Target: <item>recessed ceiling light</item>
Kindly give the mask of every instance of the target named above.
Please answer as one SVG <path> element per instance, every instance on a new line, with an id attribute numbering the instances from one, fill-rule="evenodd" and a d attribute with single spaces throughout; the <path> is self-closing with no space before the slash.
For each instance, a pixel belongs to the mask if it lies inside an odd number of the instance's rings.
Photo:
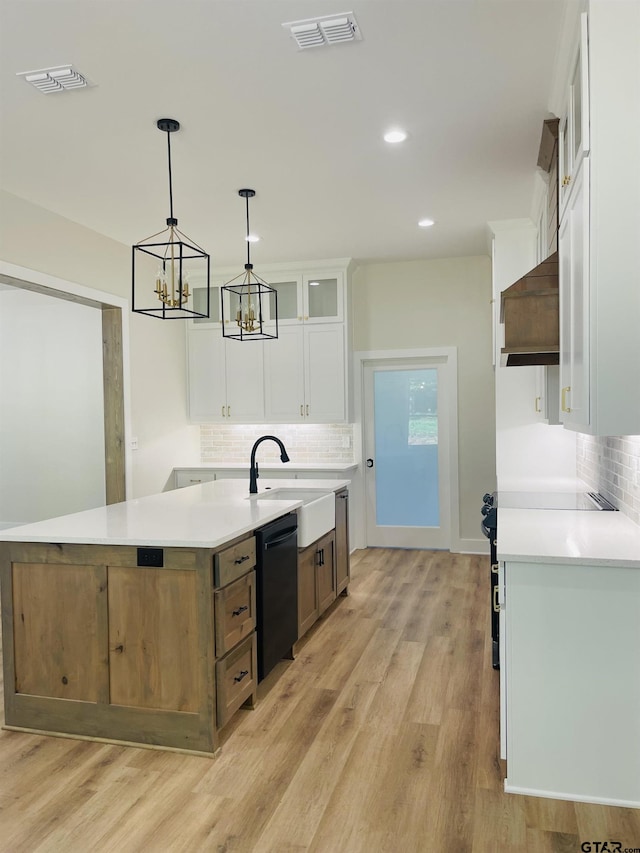
<path id="1" fill-rule="evenodd" d="M 254 234 L 250 234 L 245 237 L 246 242 L 256 242 L 260 241 L 260 237 Z"/>
<path id="2" fill-rule="evenodd" d="M 320 282 L 318 281 L 309 281 L 309 286 L 319 286 Z"/>
<path id="3" fill-rule="evenodd" d="M 384 134 L 384 140 L 389 143 L 393 144 L 402 142 L 406 140 L 407 134 L 404 130 L 395 128 L 388 131 Z"/>
<path id="4" fill-rule="evenodd" d="M 425 228 L 430 227 L 434 225 L 434 220 L 428 218 L 424 218 L 424 219 L 419 220 L 418 225 L 421 227 Z"/>

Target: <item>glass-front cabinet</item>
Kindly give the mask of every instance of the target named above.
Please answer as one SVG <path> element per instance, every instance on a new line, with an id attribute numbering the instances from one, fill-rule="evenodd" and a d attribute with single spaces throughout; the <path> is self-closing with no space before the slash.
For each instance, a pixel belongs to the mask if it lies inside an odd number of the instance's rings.
<path id="1" fill-rule="evenodd" d="M 276 293 L 268 296 L 263 305 L 264 318 L 267 322 L 276 316 L 276 299 L 278 325 L 297 325 L 303 323 L 343 322 L 344 318 L 344 271 L 323 271 L 318 275 L 306 273 L 263 273 L 255 271 Z M 209 317 L 195 318 L 190 321 L 194 326 L 221 326 L 221 298 L 222 288 L 233 276 L 227 279 L 220 277 L 211 278 Z M 192 288 L 195 310 L 206 314 L 207 298 L 205 285 L 194 282 Z M 238 306 L 230 303 L 235 294 L 225 293 L 225 318 L 234 317 Z M 241 275 L 236 283 L 241 283 Z"/>
<path id="2" fill-rule="evenodd" d="M 320 275 L 305 273 L 278 278 L 277 274 L 265 275 L 264 280 L 277 292 L 277 308 L 278 324 L 295 325 L 302 323 L 342 322 L 344 318 L 344 277 L 342 271 L 330 272 L 323 271 Z M 274 317 L 276 297 L 269 296 L 269 316 Z"/>

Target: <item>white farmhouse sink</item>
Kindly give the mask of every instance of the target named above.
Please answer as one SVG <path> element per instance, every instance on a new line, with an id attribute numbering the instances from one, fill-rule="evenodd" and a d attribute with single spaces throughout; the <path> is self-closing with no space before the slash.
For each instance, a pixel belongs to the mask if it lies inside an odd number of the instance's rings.
<path id="1" fill-rule="evenodd" d="M 298 521 L 298 547 L 306 547 L 331 530 L 335 527 L 335 493 L 322 490 L 315 490 L 304 488 L 299 489 L 288 487 L 280 489 L 273 489 L 249 497 L 253 500 L 303 501 L 302 506 L 297 509 Z"/>

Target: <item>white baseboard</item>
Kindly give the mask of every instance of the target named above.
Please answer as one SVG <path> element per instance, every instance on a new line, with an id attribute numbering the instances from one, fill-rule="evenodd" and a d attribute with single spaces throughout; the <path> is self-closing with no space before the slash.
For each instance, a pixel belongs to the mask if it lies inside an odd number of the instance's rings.
<path id="1" fill-rule="evenodd" d="M 563 800 L 575 802 L 580 802 L 598 804 L 609 806 L 640 809 L 640 800 L 625 800 L 594 796 L 585 795 L 568 792 L 556 792 L 544 790 L 533 789 L 517 786 L 510 786 L 507 778 L 504 783 L 504 792 L 531 796 Z"/>
<path id="2" fill-rule="evenodd" d="M 456 546 L 451 549 L 453 553 L 470 554 L 490 554 L 490 548 L 489 541 L 485 538 L 469 539 L 459 539 Z"/>

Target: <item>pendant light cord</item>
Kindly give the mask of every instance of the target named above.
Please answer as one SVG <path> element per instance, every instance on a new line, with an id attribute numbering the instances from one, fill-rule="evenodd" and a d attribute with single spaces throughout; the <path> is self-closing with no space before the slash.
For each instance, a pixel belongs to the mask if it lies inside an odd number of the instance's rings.
<path id="1" fill-rule="evenodd" d="M 169 184 L 170 213 L 170 217 L 172 220 L 174 219 L 173 210 L 172 176 L 171 155 L 171 150 L 170 141 L 171 133 L 167 131 L 168 160 Z"/>
<path id="2" fill-rule="evenodd" d="M 247 265 L 250 266 L 250 242 L 249 238 L 250 234 L 249 225 L 249 197 L 247 194 L 246 201 L 246 223 L 247 245 Z"/>

